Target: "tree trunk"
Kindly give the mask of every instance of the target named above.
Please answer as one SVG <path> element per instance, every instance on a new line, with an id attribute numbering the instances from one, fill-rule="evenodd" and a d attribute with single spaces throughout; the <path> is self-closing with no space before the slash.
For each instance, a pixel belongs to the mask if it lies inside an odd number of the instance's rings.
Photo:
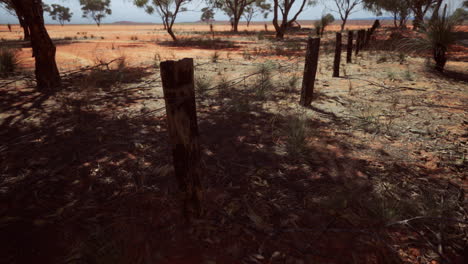
<path id="1" fill-rule="evenodd" d="M 30 35 L 29 30 L 27 26 L 21 13 L 15 7 L 15 12 L 17 17 L 19 21 L 20 26 L 23 28 L 24 35 L 24 39 L 25 41 L 29 41 L 30 39 Z"/>
<path id="2" fill-rule="evenodd" d="M 45 92 L 54 92 L 60 87 L 61 81 L 55 58 L 56 48 L 49 36 L 44 24 L 42 4 L 41 0 L 32 1 L 24 0 L 12 0 L 15 6 L 23 16 L 26 26 L 29 30 L 33 53 L 33 57 L 35 57 L 35 72 L 38 90 Z"/>
<path id="3" fill-rule="evenodd" d="M 240 18 L 238 18 L 234 17 L 233 22 L 233 32 L 237 33 L 238 31 L 238 26 Z"/>
<path id="4" fill-rule="evenodd" d="M 336 37 L 335 54 L 334 58 L 333 75 L 331 76 L 335 77 L 339 77 L 339 71 L 341 58 L 342 40 L 342 34 L 340 33 L 336 33 Z"/>
<path id="5" fill-rule="evenodd" d="M 276 38 L 278 39 L 282 39 L 280 40 L 284 39 L 284 30 L 281 26 L 277 31 L 276 34 Z"/>
<path id="6" fill-rule="evenodd" d="M 418 9 L 415 13 L 414 11 L 413 29 L 414 30 L 419 30 L 422 24 L 424 19 L 424 15 L 422 11 Z"/>
<path id="7" fill-rule="evenodd" d="M 171 37 L 174 42 L 178 42 L 178 40 L 173 31 L 172 32 L 172 28 L 171 26 L 167 26 L 167 31 Z"/>
<path id="8" fill-rule="evenodd" d="M 273 9 L 274 13 L 273 22 L 272 20 L 276 33 L 276 38 L 279 39 L 284 39 L 284 29 L 283 27 L 284 21 L 283 21 L 281 26 L 279 25 L 278 20 L 278 16 L 279 0 L 274 0 L 274 5 Z"/>
<path id="9" fill-rule="evenodd" d="M 300 105 L 305 106 L 310 106 L 313 99 L 314 87 L 318 62 L 319 53 L 320 45 L 320 38 L 309 38 L 307 44 L 307 49 L 306 53 L 304 71 L 300 101 Z"/>
<path id="10" fill-rule="evenodd" d="M 201 175 L 199 136 L 197 121 L 194 85 L 194 78 L 193 59 L 186 58 L 178 61 L 165 61 L 160 64 L 162 82 L 166 108 L 168 129 L 170 141 L 172 145 L 173 161 L 176 177 L 181 191 L 183 195 L 183 211 L 187 220 L 193 220 L 201 215 L 202 188 L 200 179 Z"/>
<path id="11" fill-rule="evenodd" d="M 346 22 L 346 18 L 345 21 L 344 19 L 341 25 L 341 28 L 340 32 L 343 32 Z"/>
<path id="12" fill-rule="evenodd" d="M 18 17 L 20 25 L 23 29 L 24 35 L 24 39 L 25 41 L 29 41 L 30 39 L 30 35 L 28 27 L 25 22 L 23 18 L 22 17 Z"/>

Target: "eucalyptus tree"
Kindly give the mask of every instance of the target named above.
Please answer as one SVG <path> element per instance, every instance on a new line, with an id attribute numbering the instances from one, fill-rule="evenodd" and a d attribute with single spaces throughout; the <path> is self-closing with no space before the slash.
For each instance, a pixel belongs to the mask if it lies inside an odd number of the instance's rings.
<path id="1" fill-rule="evenodd" d="M 390 1 L 386 0 L 363 0 L 364 8 L 373 12 L 377 15 L 382 15 L 385 11 L 391 14 L 393 18 L 394 26 L 400 28 L 405 28 L 407 20 L 411 14 L 411 11 L 408 0 L 394 0 Z"/>
<path id="2" fill-rule="evenodd" d="M 35 59 L 35 73 L 38 90 L 45 92 L 52 92 L 56 90 L 60 87 L 61 81 L 55 58 L 56 48 L 51 39 L 45 27 L 43 15 L 43 4 L 42 0 L 8 0 L 12 7 L 24 20 L 24 26 L 29 30 L 33 56 Z M 5 4 L 5 0 L 1 1 Z"/>
<path id="3" fill-rule="evenodd" d="M 24 40 L 28 41 L 29 39 L 30 41 L 30 35 L 29 30 L 25 22 L 23 15 L 20 14 L 13 6 L 12 0 L 0 0 L 0 7 L 1 7 L 6 10 L 6 11 L 12 15 L 17 17 L 20 25 L 22 27 L 24 34 Z"/>
<path id="4" fill-rule="evenodd" d="M 233 31 L 238 33 L 238 27 L 240 19 L 245 16 L 247 11 L 251 13 L 249 23 L 253 17 L 256 12 L 261 12 L 259 13 L 267 12 L 270 6 L 266 2 L 266 0 L 207 0 L 209 6 L 210 6 L 214 9 L 218 9 L 223 11 L 230 19 Z"/>
<path id="5" fill-rule="evenodd" d="M 213 9 L 212 9 L 208 7 L 205 7 L 201 9 L 202 14 L 200 19 L 202 22 L 209 23 L 214 20 L 214 13 Z"/>
<path id="6" fill-rule="evenodd" d="M 89 18 L 93 20 L 94 20 L 98 27 L 101 25 L 101 20 L 107 16 L 112 14 L 112 10 L 110 8 L 110 4 L 111 0 L 80 0 L 81 9 L 82 9 L 84 18 Z"/>
<path id="7" fill-rule="evenodd" d="M 322 37 L 324 33 L 326 27 L 335 21 L 335 19 L 333 15 L 329 13 L 330 14 L 323 15 L 320 20 L 317 20 L 314 24 L 316 31 L 317 36 L 318 36 Z"/>
<path id="8" fill-rule="evenodd" d="M 271 4 L 263 0 L 256 0 L 255 4 L 246 7 L 244 11 L 243 17 L 244 17 L 247 23 L 247 27 L 249 27 L 250 23 L 255 16 L 259 14 L 262 14 L 265 19 L 266 19 L 271 11 Z"/>
<path id="9" fill-rule="evenodd" d="M 56 4 L 52 4 L 49 8 L 49 6 L 43 10 L 48 12 L 52 19 L 57 21 L 63 26 L 66 21 L 70 22 L 71 18 L 73 14 L 74 13 L 70 12 L 70 8 L 66 7 Z"/>
<path id="10" fill-rule="evenodd" d="M 413 23 L 413 29 L 416 30 L 420 29 L 421 26 L 424 22 L 424 18 L 429 11 L 434 9 L 435 8 L 439 8 L 443 0 L 407 0 L 408 5 L 414 16 Z"/>
<path id="11" fill-rule="evenodd" d="M 332 12 L 338 13 L 342 21 L 341 26 L 341 31 L 343 31 L 346 23 L 352 13 L 359 11 L 359 9 L 358 9 L 362 3 L 362 0 L 333 0 L 335 8 L 331 8 Z"/>
<path id="12" fill-rule="evenodd" d="M 168 33 L 171 37 L 174 42 L 177 42 L 178 40 L 172 29 L 175 21 L 179 13 L 187 11 L 186 5 L 191 1 L 189 0 L 134 0 L 134 3 L 137 7 L 142 8 L 149 14 L 153 14 L 156 12 L 161 18 L 164 26 Z"/>
<path id="13" fill-rule="evenodd" d="M 297 19 L 300 14 L 305 10 L 306 6 L 310 6 L 316 4 L 315 0 L 273 0 L 273 24 L 275 28 L 276 32 L 276 38 L 283 39 L 285 33 L 288 28 L 292 26 Z M 296 12 L 292 11 L 293 7 L 298 7 L 298 10 Z M 281 20 L 281 23 L 278 21 Z M 289 16 L 292 15 L 292 17 Z"/>

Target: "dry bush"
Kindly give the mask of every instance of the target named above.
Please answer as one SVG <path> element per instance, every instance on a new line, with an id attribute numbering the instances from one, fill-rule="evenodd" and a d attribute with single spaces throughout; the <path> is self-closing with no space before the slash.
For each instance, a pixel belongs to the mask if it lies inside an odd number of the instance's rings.
<path id="1" fill-rule="evenodd" d="M 95 67 L 89 71 L 89 73 L 83 78 L 76 82 L 74 87 L 83 90 L 93 90 L 98 91 L 99 88 L 105 91 L 109 91 L 118 86 L 122 83 L 130 83 L 140 78 L 145 74 L 138 68 L 131 68 L 127 66 L 126 62 L 125 57 L 120 57 L 111 64 L 107 64 L 103 62 L 100 63 L 101 67 Z M 110 67 L 113 65 L 115 67 Z"/>
<path id="2" fill-rule="evenodd" d="M 14 71 L 18 69 L 19 63 L 17 55 L 17 50 L 11 48 L 1 47 L 0 48 L 0 76 L 7 76 L 11 75 Z"/>

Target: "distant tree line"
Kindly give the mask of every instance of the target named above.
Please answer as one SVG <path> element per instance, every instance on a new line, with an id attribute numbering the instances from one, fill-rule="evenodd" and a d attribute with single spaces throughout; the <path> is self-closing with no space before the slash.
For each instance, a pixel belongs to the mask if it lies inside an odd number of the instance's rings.
<path id="1" fill-rule="evenodd" d="M 35 60 L 37 85 L 39 90 L 52 91 L 60 87 L 60 77 L 55 60 L 55 47 L 49 36 L 44 24 L 44 11 L 48 12 L 51 17 L 62 25 L 66 22 L 71 20 L 72 14 L 69 8 L 56 4 L 49 6 L 44 4 L 42 0 L 0 0 L 0 6 L 16 16 L 24 32 L 24 40 L 30 40 Z M 239 21 L 243 18 L 249 23 L 257 15 L 262 15 L 266 18 L 273 12 L 272 22 L 276 32 L 277 39 L 283 39 L 288 30 L 297 26 L 297 19 L 306 9 L 316 4 L 316 0 L 206 0 L 206 6 L 202 9 L 201 21 L 212 21 L 216 11 L 221 11 L 229 17 L 234 32 L 238 31 Z M 437 14 L 443 0 L 325 0 L 331 6 L 330 10 L 338 14 L 341 19 L 341 30 L 345 30 L 345 25 L 351 14 L 362 8 L 372 11 L 379 15 L 385 12 L 393 15 L 396 27 L 404 28 L 409 17 L 414 16 L 413 25 L 415 29 L 421 29 L 425 18 L 430 14 Z M 150 14 L 156 14 L 162 19 L 164 27 L 174 42 L 178 41 L 173 29 L 177 16 L 181 13 L 187 11 L 187 6 L 193 0 L 132 0 L 135 6 L 143 9 Z M 104 18 L 112 13 L 110 6 L 111 0 L 79 0 L 84 17 L 90 18 L 99 26 Z M 330 13 L 323 16 L 318 25 L 319 34 L 323 34 L 323 29 L 335 19 Z M 460 21 L 467 18 L 467 12 L 468 2 L 464 0 L 463 7 L 458 8 L 453 17 Z"/>

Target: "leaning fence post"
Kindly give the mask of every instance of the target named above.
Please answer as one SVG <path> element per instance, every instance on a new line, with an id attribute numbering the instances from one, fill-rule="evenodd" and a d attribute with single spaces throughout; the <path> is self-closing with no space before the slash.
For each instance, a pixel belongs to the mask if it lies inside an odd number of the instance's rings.
<path id="1" fill-rule="evenodd" d="M 350 30 L 349 32 L 348 30 L 348 35 L 347 50 L 347 54 L 346 61 L 347 63 L 351 63 L 352 61 L 352 56 L 353 38 L 354 32 Z"/>
<path id="2" fill-rule="evenodd" d="M 200 178 L 201 173 L 199 139 L 196 111 L 194 84 L 194 72 L 193 59 L 189 58 L 185 58 L 178 61 L 165 61 L 160 63 L 160 69 L 166 109 L 168 129 L 171 145 L 172 143 L 173 161 L 176 177 L 183 196 L 183 203 L 184 213 L 187 220 L 200 216 L 201 212 L 201 206 L 202 190 Z"/>
<path id="3" fill-rule="evenodd" d="M 341 58 L 342 42 L 342 34 L 339 32 L 337 32 L 336 35 L 335 54 L 334 58 L 333 75 L 331 76 L 335 77 L 339 77 L 339 71 Z"/>
<path id="4" fill-rule="evenodd" d="M 308 106 L 311 104 L 313 97 L 314 84 L 315 80 L 318 62 L 319 51 L 320 45 L 320 38 L 309 38 L 307 42 L 307 49 L 306 53 L 304 71 L 301 94 L 300 103 L 303 106 Z"/>

